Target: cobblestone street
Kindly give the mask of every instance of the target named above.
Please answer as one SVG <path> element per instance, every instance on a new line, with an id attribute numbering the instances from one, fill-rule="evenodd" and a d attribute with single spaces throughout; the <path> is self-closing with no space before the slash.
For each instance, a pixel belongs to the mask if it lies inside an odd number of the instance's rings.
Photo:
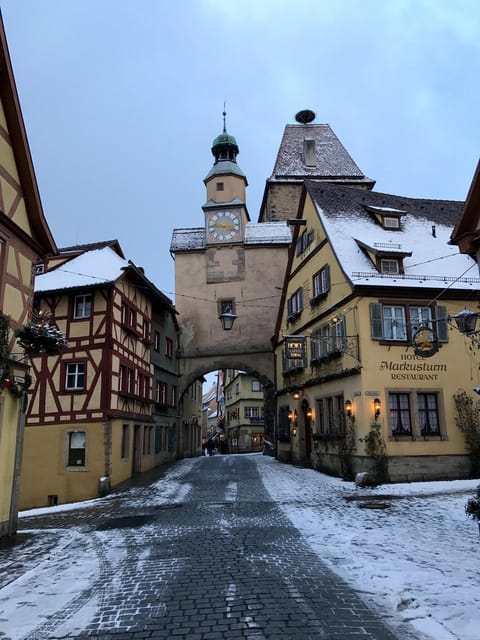
<path id="1" fill-rule="evenodd" d="M 179 486 L 176 495 L 165 496 L 162 505 L 153 499 L 161 484 L 161 476 L 156 484 L 130 486 L 87 508 L 22 518 L 18 545 L 3 549 L 0 610 L 8 599 L 10 582 L 25 579 L 25 588 L 21 601 L 10 601 L 10 605 L 26 611 L 40 602 L 43 610 L 34 630 L 21 628 L 4 628 L 0 619 L 1 639 L 91 638 L 135 640 L 150 638 L 185 638 L 189 640 L 235 639 L 336 640 L 393 640 L 397 638 L 346 584 L 322 563 L 266 493 L 258 470 L 261 466 L 251 456 L 216 456 L 181 462 L 172 468 Z M 48 571 L 73 590 L 49 594 L 44 582 Z M 71 532 L 66 542 L 64 536 L 66 530 Z"/>

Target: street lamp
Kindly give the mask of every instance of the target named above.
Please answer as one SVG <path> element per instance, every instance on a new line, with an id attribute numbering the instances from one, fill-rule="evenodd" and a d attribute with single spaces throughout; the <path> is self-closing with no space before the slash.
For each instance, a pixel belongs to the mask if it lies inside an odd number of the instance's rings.
<path id="1" fill-rule="evenodd" d="M 232 329 L 234 322 L 237 317 L 232 311 L 231 307 L 227 307 L 222 313 L 219 317 L 222 325 L 223 330 L 228 331 Z"/>
<path id="2" fill-rule="evenodd" d="M 473 333 L 475 330 L 477 320 L 479 313 L 469 311 L 465 308 L 464 310 L 451 317 L 455 320 L 458 329 L 461 333 L 467 335 Z"/>

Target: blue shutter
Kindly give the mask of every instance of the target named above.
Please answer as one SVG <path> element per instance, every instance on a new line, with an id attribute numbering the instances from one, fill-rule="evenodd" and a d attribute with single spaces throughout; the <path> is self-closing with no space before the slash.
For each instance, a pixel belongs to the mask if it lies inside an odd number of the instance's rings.
<path id="1" fill-rule="evenodd" d="M 447 315 L 447 311 L 446 307 L 442 306 L 438 306 L 435 308 L 436 328 L 436 335 L 439 342 L 448 342 L 448 330 Z"/>
<path id="2" fill-rule="evenodd" d="M 377 340 L 383 339 L 383 330 L 382 309 L 382 305 L 378 303 L 370 303 L 370 318 L 371 338 Z"/>

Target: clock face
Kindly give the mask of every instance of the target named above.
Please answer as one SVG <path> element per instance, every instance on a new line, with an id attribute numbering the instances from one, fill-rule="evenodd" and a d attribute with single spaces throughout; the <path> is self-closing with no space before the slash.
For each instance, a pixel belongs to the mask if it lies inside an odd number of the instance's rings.
<path id="1" fill-rule="evenodd" d="M 210 214 L 208 218 L 208 233 L 211 238 L 216 241 L 227 241 L 238 240 L 240 236 L 240 228 L 241 228 L 239 215 L 237 213 L 230 211 L 217 211 L 217 212 Z"/>

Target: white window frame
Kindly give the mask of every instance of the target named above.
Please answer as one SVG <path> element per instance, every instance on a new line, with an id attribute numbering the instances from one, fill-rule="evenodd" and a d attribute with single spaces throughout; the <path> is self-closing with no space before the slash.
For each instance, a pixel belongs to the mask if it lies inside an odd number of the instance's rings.
<path id="1" fill-rule="evenodd" d="M 400 264 L 398 258 L 381 258 L 380 263 L 381 273 L 390 274 L 400 274 Z"/>
<path id="2" fill-rule="evenodd" d="M 91 316 L 92 308 L 92 294 L 81 294 L 75 296 L 74 301 L 74 313 L 73 315 L 74 319 L 83 319 L 87 318 Z"/>
<path id="3" fill-rule="evenodd" d="M 406 341 L 408 338 L 406 322 L 406 311 L 404 305 L 388 305 L 382 304 L 383 335 L 385 340 L 400 341 Z"/>
<path id="4" fill-rule="evenodd" d="M 81 362 L 74 362 L 70 363 L 66 363 L 65 372 L 65 391 L 74 391 L 81 390 L 85 389 L 85 363 Z M 82 384 L 79 384 L 81 380 Z M 69 382 L 72 381 L 72 384 Z"/>

